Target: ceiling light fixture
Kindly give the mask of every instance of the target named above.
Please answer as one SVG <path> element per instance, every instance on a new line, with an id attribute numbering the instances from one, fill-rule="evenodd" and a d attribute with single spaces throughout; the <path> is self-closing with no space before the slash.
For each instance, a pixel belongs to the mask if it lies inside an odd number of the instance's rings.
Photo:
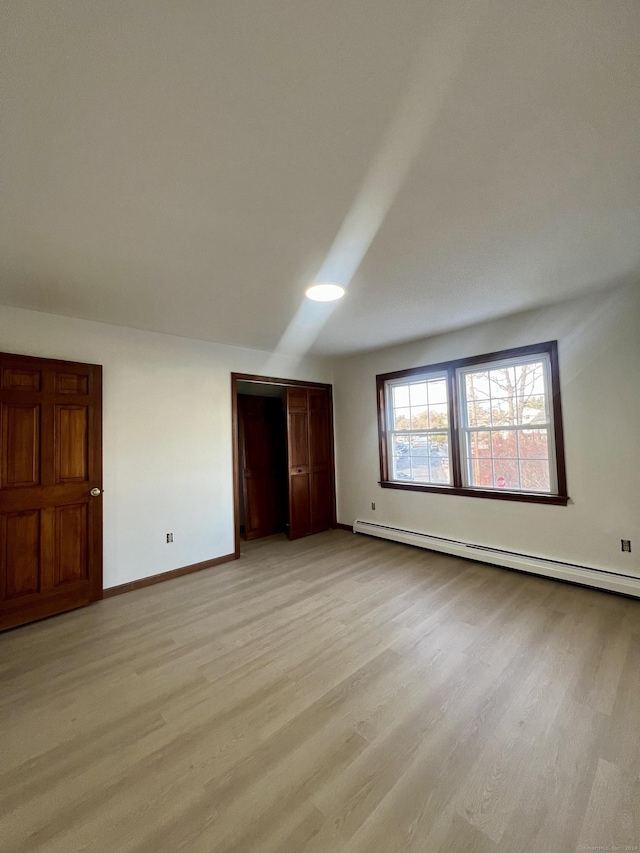
<path id="1" fill-rule="evenodd" d="M 315 301 L 324 302 L 334 301 L 343 297 L 345 293 L 345 289 L 342 285 L 335 283 L 327 282 L 312 285 L 306 289 L 305 293 L 307 297 Z"/>

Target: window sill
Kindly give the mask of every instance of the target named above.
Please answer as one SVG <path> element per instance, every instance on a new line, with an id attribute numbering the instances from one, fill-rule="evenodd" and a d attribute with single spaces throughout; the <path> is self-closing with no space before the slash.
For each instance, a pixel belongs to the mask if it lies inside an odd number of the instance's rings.
<path id="1" fill-rule="evenodd" d="M 379 481 L 379 485 L 383 488 L 444 494 L 450 494 L 462 496 L 544 504 L 566 506 L 569 501 L 568 495 L 561 495 L 537 493 L 513 492 L 493 490 L 485 490 L 447 486 L 440 486 L 394 481 Z"/>

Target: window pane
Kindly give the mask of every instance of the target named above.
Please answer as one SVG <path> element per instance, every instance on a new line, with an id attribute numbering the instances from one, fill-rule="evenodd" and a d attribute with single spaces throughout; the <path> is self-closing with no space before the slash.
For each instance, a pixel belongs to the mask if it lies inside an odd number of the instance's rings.
<path id="1" fill-rule="evenodd" d="M 548 419 L 544 396 L 533 396 L 526 398 L 518 398 L 518 404 L 520 423 L 545 423 Z"/>
<path id="2" fill-rule="evenodd" d="M 518 395 L 526 397 L 533 395 L 544 395 L 545 391 L 544 372 L 544 367 L 542 362 L 529 363 L 531 364 L 520 365 L 515 367 L 515 378 Z"/>
<path id="3" fill-rule="evenodd" d="M 429 468 L 429 461 L 428 457 L 425 453 L 424 455 L 412 456 L 411 460 L 412 474 L 412 479 L 417 482 L 428 483 L 430 482 Z"/>
<path id="4" fill-rule="evenodd" d="M 518 398 L 518 423 L 542 423 L 547 422 L 548 418 L 545 396 L 545 377 L 544 366 L 541 361 L 516 367 L 516 387 Z"/>
<path id="5" fill-rule="evenodd" d="M 409 388 L 410 396 L 410 402 L 411 406 L 426 406 L 428 402 L 427 389 L 427 382 L 413 383 Z"/>
<path id="6" fill-rule="evenodd" d="M 520 471 L 522 483 L 522 489 L 529 491 L 549 491 L 550 487 L 549 466 L 548 461 L 536 460 L 522 460 L 520 463 Z"/>
<path id="7" fill-rule="evenodd" d="M 492 399 L 507 398 L 514 397 L 516 392 L 515 375 L 515 369 L 512 367 L 505 367 L 491 370 L 489 374 L 490 380 L 490 392 Z"/>
<path id="8" fill-rule="evenodd" d="M 517 435 L 515 430 L 506 430 L 502 431 L 494 431 L 491 433 L 492 453 L 493 457 L 502 458 L 516 458 L 518 455 Z"/>
<path id="9" fill-rule="evenodd" d="M 489 389 L 489 376 L 487 371 L 482 372 L 468 373 L 465 377 L 466 396 L 468 401 L 488 400 L 490 396 Z"/>
<path id="10" fill-rule="evenodd" d="M 429 428 L 429 422 L 428 407 L 426 406 L 411 406 L 411 430 L 424 430 Z"/>
<path id="11" fill-rule="evenodd" d="M 411 469 L 410 442 L 408 437 L 396 436 L 392 436 L 392 478 L 398 480 L 407 479 L 411 479 Z"/>
<path id="12" fill-rule="evenodd" d="M 468 438 L 468 454 L 470 459 L 483 458 L 491 458 L 491 433 L 483 431 L 481 432 L 470 432 Z"/>
<path id="13" fill-rule="evenodd" d="M 491 459 L 475 459 L 470 462 L 470 486 L 493 488 L 493 465 Z"/>
<path id="14" fill-rule="evenodd" d="M 410 430 L 410 409 L 408 408 L 394 409 L 394 429 L 399 430 Z"/>
<path id="15" fill-rule="evenodd" d="M 492 425 L 497 426 L 514 426 L 517 422 L 517 414 L 514 400 L 498 400 L 492 399 L 491 403 L 492 411 Z"/>
<path id="16" fill-rule="evenodd" d="M 441 483 L 446 484 L 450 483 L 450 471 L 449 456 L 448 435 L 429 436 L 429 446 L 428 451 L 429 457 L 430 477 L 430 481 L 434 483 Z"/>
<path id="17" fill-rule="evenodd" d="M 449 442 L 447 434 L 432 434 L 429 435 L 430 456 L 431 455 L 449 456 Z"/>
<path id="18" fill-rule="evenodd" d="M 429 406 L 429 425 L 431 429 L 446 429 L 448 425 L 448 412 L 446 404 L 434 405 Z"/>
<path id="19" fill-rule="evenodd" d="M 412 436 L 410 442 L 411 466 L 412 477 L 414 481 L 419 482 L 439 484 L 450 484 L 450 476 L 448 436 L 444 434 Z"/>
<path id="20" fill-rule="evenodd" d="M 392 435 L 392 455 L 392 477 L 396 480 L 408 480 L 419 483 L 432 484 L 450 484 L 449 444 L 447 434 L 426 434 L 422 435 L 401 436 Z"/>
<path id="21" fill-rule="evenodd" d="M 429 452 L 429 441 L 427 435 L 421 435 L 419 436 L 412 436 L 410 440 L 410 452 L 413 457 L 421 457 L 419 456 L 427 457 Z"/>
<path id="22" fill-rule="evenodd" d="M 491 408 L 489 400 L 485 401 L 470 402 L 467 404 L 468 418 L 468 424 L 470 427 L 489 426 L 491 425 Z"/>
<path id="23" fill-rule="evenodd" d="M 548 438 L 546 430 L 521 430 L 519 436 L 519 454 L 521 458 L 538 459 L 548 459 Z"/>
<path id="24" fill-rule="evenodd" d="M 503 459 L 499 458 L 493 460 L 494 464 L 494 487 L 498 488 L 516 490 L 520 488 L 518 461 L 515 459 Z"/>
<path id="25" fill-rule="evenodd" d="M 472 431 L 468 433 L 467 448 L 469 463 L 469 485 L 500 489 L 549 492 L 550 488 L 547 430 L 514 430 Z"/>
<path id="26" fill-rule="evenodd" d="M 437 380 L 432 380 L 428 382 L 428 401 L 430 405 L 435 405 L 444 403 L 446 404 L 448 399 L 446 379 L 439 379 Z"/>
<path id="27" fill-rule="evenodd" d="M 409 397 L 409 389 L 407 385 L 392 386 L 393 396 L 393 408 L 395 409 L 409 406 L 410 402 Z"/>

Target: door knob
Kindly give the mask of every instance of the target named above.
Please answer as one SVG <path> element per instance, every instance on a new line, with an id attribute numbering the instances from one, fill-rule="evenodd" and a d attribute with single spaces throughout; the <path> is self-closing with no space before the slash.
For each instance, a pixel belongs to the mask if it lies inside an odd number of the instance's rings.
<path id="1" fill-rule="evenodd" d="M 91 496 L 95 497 L 100 495 L 101 494 L 101 490 L 99 488 L 95 487 L 91 489 L 90 494 Z"/>

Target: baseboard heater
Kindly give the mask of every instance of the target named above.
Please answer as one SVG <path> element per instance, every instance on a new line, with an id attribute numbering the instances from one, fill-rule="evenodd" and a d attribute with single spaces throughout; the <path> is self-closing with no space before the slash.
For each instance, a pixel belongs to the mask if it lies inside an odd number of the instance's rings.
<path id="1" fill-rule="evenodd" d="M 358 519 L 353 524 L 353 533 L 361 533 L 419 547 L 526 572 L 633 596 L 640 597 L 640 578 L 630 575 L 533 556 L 436 536 L 416 531 L 378 524 Z"/>

